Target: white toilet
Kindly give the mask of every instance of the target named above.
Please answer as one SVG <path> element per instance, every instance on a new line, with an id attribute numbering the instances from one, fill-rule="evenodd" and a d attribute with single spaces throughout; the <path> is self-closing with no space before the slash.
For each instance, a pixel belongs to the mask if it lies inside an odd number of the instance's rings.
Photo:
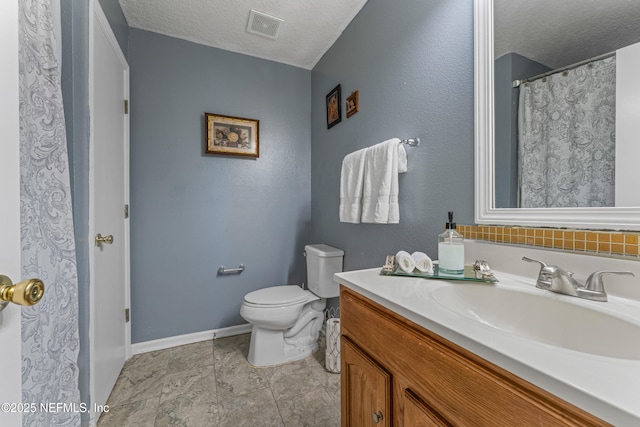
<path id="1" fill-rule="evenodd" d="M 305 254 L 307 262 L 308 291 L 296 285 L 275 286 L 254 291 L 246 294 L 239 314 L 247 321 L 253 325 L 248 358 L 249 363 L 255 366 L 271 366 L 301 359 L 313 353 L 318 347 L 318 336 L 324 320 L 324 309 L 326 305 L 326 298 L 339 297 L 339 285 L 333 281 L 334 273 L 342 271 L 344 251 L 323 244 L 305 245 Z"/>

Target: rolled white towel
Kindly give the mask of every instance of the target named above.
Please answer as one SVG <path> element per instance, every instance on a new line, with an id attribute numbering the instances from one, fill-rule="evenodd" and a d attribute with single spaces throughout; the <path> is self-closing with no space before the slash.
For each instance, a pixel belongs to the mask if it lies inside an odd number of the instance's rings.
<path id="1" fill-rule="evenodd" d="M 429 256 L 422 252 L 416 251 L 411 254 L 411 258 L 412 258 L 415 264 L 415 268 L 424 273 L 433 274 L 433 262 Z"/>
<path id="2" fill-rule="evenodd" d="M 414 260 L 408 252 L 404 251 L 399 251 L 396 255 L 396 262 L 398 266 L 403 272 L 407 273 L 411 273 L 415 269 L 416 265 Z"/>

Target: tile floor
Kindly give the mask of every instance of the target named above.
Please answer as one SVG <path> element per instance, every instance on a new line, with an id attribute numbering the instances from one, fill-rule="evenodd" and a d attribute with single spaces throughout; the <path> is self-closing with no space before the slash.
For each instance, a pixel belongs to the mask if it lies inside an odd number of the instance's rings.
<path id="1" fill-rule="evenodd" d="M 302 360 L 274 367 L 254 368 L 246 360 L 250 334 L 208 341 L 137 355 L 127 361 L 108 400 L 110 411 L 101 416 L 97 427 L 156 426 L 220 427 L 231 426 L 340 426 L 340 375 L 327 372 L 324 368 L 324 336 L 320 340 L 320 348 L 315 354 Z"/>

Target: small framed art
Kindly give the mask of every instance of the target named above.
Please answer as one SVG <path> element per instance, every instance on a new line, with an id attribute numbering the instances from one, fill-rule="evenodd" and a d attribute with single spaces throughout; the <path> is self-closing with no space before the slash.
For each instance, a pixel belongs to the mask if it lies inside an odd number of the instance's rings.
<path id="1" fill-rule="evenodd" d="M 356 91 L 351 93 L 353 94 L 346 98 L 346 117 L 348 118 L 350 117 L 359 111 L 358 91 L 356 90 Z"/>
<path id="2" fill-rule="evenodd" d="M 326 103 L 327 125 L 328 129 L 338 124 L 341 120 L 341 87 L 342 86 L 338 85 L 326 95 Z"/>
<path id="3" fill-rule="evenodd" d="M 210 154 L 231 155 L 238 156 L 259 157 L 259 120 L 228 116 L 209 113 L 205 113 L 205 126 L 206 144 L 205 153 Z"/>

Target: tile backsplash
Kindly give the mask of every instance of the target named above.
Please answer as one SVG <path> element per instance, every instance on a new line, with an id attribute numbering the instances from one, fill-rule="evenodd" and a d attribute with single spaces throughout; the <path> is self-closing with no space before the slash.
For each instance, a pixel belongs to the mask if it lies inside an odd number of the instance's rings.
<path id="1" fill-rule="evenodd" d="M 517 245 L 539 247 L 574 252 L 616 256 L 635 259 L 639 259 L 638 240 L 639 233 L 635 232 L 599 231 L 572 229 L 560 229 L 508 226 L 472 225 L 458 225 L 456 230 L 467 239 Z"/>

